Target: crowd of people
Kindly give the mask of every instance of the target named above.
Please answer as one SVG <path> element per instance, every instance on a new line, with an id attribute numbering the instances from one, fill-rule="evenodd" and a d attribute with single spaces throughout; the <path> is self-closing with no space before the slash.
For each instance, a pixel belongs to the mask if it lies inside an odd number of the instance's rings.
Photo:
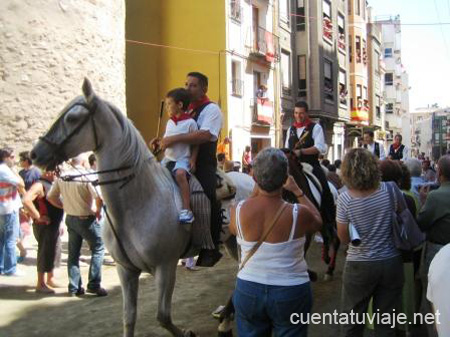
<path id="1" fill-rule="evenodd" d="M 387 151 L 375 140 L 373 131 L 364 131 L 362 147 L 349 150 L 343 159 L 331 163 L 323 157 L 328 150 L 321 124 L 309 119 L 308 105 L 304 102 L 296 102 L 294 112 L 294 123 L 287 131 L 284 151 L 273 148 L 262 149 L 253 159 L 252 148 L 247 145 L 242 155 L 242 171 L 252 176 L 256 184 L 255 189 L 250 197 L 237 205 L 231 211 L 230 230 L 236 237 L 241 250 L 241 259 L 233 301 L 235 306 L 239 336 L 281 335 L 286 336 L 307 336 L 307 324 L 291 324 L 290 313 L 311 313 L 313 298 L 305 256 L 306 234 L 312 235 L 320 230 L 325 239 L 337 235 L 346 248 L 346 261 L 343 273 L 341 312 L 363 315 L 369 311 L 381 313 L 406 312 L 450 313 L 444 287 L 450 268 L 450 204 L 450 155 L 443 156 L 435 166 L 427 158 L 413 159 L 400 134 L 396 135 L 393 143 Z M 69 168 L 58 174 L 53 171 L 40 171 L 32 165 L 28 152 L 20 153 L 21 172 L 16 173 L 14 150 L 4 147 L 0 152 L 0 273 L 7 276 L 21 276 L 16 264 L 26 257 L 24 241 L 32 229 L 38 244 L 36 292 L 51 294 L 58 285 L 53 273 L 61 258 L 61 225 L 64 215 L 68 233 L 68 291 L 71 296 L 80 296 L 86 292 L 105 297 L 108 293 L 101 285 L 101 269 L 105 250 L 101 236 L 103 215 L 101 193 L 84 174 L 97 170 L 95 156 L 72 158 Z M 163 138 L 150 141 L 151 150 L 164 150 L 163 165 L 169 169 L 180 189 L 183 204 L 179 214 L 180 225 L 186 226 L 193 223 L 195 216 L 190 204 L 189 178 L 194 173 L 211 203 L 211 234 L 215 248 L 201 250 L 197 265 L 210 267 L 216 264 L 222 256 L 219 250 L 220 226 L 220 205 L 216 197 L 216 167 L 226 172 L 239 170 L 229 154 L 232 141 L 228 136 L 218 143 L 223 120 L 220 108 L 207 97 L 208 79 L 204 74 L 192 72 L 187 75 L 185 88 L 177 88 L 167 93 L 165 103 L 169 118 Z M 425 242 L 409 251 L 401 251 L 395 245 L 392 228 L 395 214 L 401 211 L 398 195 L 403 197 L 408 210 L 426 236 Z M 322 190 L 320 206 L 314 203 L 291 175 L 286 153 L 294 154 L 299 165 L 309 165 Z M 92 252 L 87 287 L 83 287 L 79 264 L 81 246 L 84 239 Z M 344 336 L 363 336 L 363 323 L 348 323 L 343 326 Z M 376 336 L 394 336 L 397 332 L 387 324 L 376 322 L 375 327 Z M 405 307 L 405 287 L 412 289 L 416 300 L 412 308 Z M 449 336 L 450 330 L 448 319 L 436 326 L 440 336 Z M 289 202 L 283 199 L 285 190 L 296 198 Z M 413 264 L 412 274 L 403 271 L 406 263 Z M 436 336 L 436 328 L 429 324 L 429 336 Z M 194 267 L 192 259 L 186 262 L 190 269 Z M 357 232 L 358 243 L 352 239 Z"/>
<path id="2" fill-rule="evenodd" d="M 27 252 L 24 240 L 31 227 L 38 245 L 36 262 L 37 272 L 36 292 L 44 294 L 55 294 L 54 289 L 64 287 L 54 279 L 54 269 L 60 265 L 62 247 L 61 240 L 63 229 L 61 225 L 64 215 L 69 238 L 67 267 L 69 280 L 68 291 L 69 295 L 77 296 L 85 294 L 80 273 L 80 255 L 83 239 L 87 242 L 92 254 L 89 271 L 89 279 L 86 291 L 99 296 L 106 296 L 107 292 L 101 285 L 101 270 L 104 253 L 103 241 L 101 237 L 102 204 L 100 191 L 94 188 L 91 180 L 81 177 L 72 181 L 67 181 L 63 178 L 68 175 L 78 175 L 90 172 L 95 162 L 94 157 L 87 158 L 83 155 L 72 159 L 69 166 L 57 175 L 55 171 L 46 170 L 42 171 L 32 165 L 28 152 L 20 152 L 19 163 L 23 170 L 17 171 L 14 151 L 10 148 L 2 148 L 0 153 L 0 274 L 7 276 L 25 276 L 17 265 L 25 259 Z M 16 246 L 21 253 L 17 257 Z"/>

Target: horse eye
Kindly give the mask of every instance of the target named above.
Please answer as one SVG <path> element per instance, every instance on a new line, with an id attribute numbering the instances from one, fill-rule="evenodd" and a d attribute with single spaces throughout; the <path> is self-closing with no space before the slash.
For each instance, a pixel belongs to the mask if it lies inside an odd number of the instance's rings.
<path id="1" fill-rule="evenodd" d="M 79 116 L 79 114 L 71 113 L 73 114 L 69 113 L 66 117 L 66 121 L 69 123 L 73 123 L 77 121 Z"/>

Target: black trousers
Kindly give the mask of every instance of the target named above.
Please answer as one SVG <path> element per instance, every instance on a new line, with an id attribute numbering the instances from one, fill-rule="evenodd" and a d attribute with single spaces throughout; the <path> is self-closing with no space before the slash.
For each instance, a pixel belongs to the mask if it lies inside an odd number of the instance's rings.
<path id="1" fill-rule="evenodd" d="M 212 239 L 217 249 L 220 239 L 221 228 L 220 209 L 220 203 L 216 199 L 216 192 L 217 182 L 216 171 L 216 167 L 208 165 L 199 165 L 196 170 L 195 175 L 199 181 L 206 195 L 209 199 L 211 203 L 211 233 Z"/>
<path id="2" fill-rule="evenodd" d="M 53 222 L 48 225 L 37 224 L 33 224 L 33 233 L 38 243 L 37 264 L 37 271 L 41 273 L 52 272 L 55 267 L 55 265 L 59 265 L 59 261 L 61 253 L 61 246 L 59 230 L 60 226 L 60 222 Z"/>

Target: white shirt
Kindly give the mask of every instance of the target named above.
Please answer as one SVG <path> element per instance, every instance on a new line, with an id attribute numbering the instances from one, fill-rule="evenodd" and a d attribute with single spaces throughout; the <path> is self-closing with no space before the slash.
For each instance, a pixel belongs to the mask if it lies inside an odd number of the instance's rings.
<path id="1" fill-rule="evenodd" d="M 5 162 L 0 165 L 0 214 L 4 215 L 12 213 L 19 210 L 22 206 L 21 200 L 18 191 L 17 187 L 20 182 L 19 177 L 9 168 Z"/>
<path id="2" fill-rule="evenodd" d="M 439 324 L 436 324 L 438 335 L 442 337 L 450 336 L 450 294 L 448 287 L 450 276 L 450 244 L 446 244 L 435 256 L 430 265 L 428 276 L 428 280 L 427 299 L 433 303 L 434 310 L 439 312 Z"/>
<path id="3" fill-rule="evenodd" d="M 223 119 L 221 111 L 218 105 L 214 103 L 210 103 L 202 110 L 198 118 L 197 122 L 199 130 L 205 130 L 210 132 L 213 137 L 212 137 L 211 141 L 215 141 L 217 140 L 222 127 L 222 119 Z"/>
<path id="4" fill-rule="evenodd" d="M 94 201 L 97 196 L 96 190 L 91 183 L 92 179 L 89 176 L 77 178 L 72 181 L 64 181 L 60 178 L 55 181 L 47 195 L 49 197 L 54 198 L 52 197 L 58 198 L 62 195 L 63 208 L 67 215 L 76 216 L 86 216 L 95 215 L 96 206 Z M 72 175 L 78 175 L 88 173 L 88 172 L 83 166 L 74 166 L 76 167 L 72 170 L 64 172 L 63 176 Z"/>
<path id="5" fill-rule="evenodd" d="M 386 159 L 386 156 L 384 146 L 378 142 L 380 150 L 380 155 L 379 159 L 382 160 Z M 373 144 L 366 144 L 367 146 L 367 150 L 368 150 L 373 154 L 375 155 L 375 144 L 376 142 L 371 143 Z"/>
<path id="6" fill-rule="evenodd" d="M 323 130 L 320 124 L 316 123 L 312 131 L 312 137 L 314 141 L 314 147 L 317 148 L 320 154 L 326 154 L 328 148 L 326 142 L 325 144 L 325 140 Z M 289 137 L 292 126 L 287 131 L 287 135 L 285 143 L 285 147 L 288 148 L 289 146 Z M 301 127 L 303 128 L 297 128 L 297 136 L 299 139 L 302 134 L 305 127 Z"/>
<path id="7" fill-rule="evenodd" d="M 185 134 L 193 132 L 198 130 L 197 124 L 193 118 L 180 121 L 176 124 L 172 119 L 169 119 L 166 126 L 166 131 L 164 137 L 167 137 L 181 134 Z M 164 154 L 166 159 L 173 161 L 177 161 L 183 159 L 189 159 L 191 155 L 191 150 L 190 152 L 191 145 L 184 143 L 177 143 L 171 147 L 166 149 Z"/>

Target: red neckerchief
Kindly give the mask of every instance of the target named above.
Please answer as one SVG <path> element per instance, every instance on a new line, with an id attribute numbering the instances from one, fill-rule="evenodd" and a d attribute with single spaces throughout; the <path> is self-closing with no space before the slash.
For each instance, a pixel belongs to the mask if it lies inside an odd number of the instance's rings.
<path id="1" fill-rule="evenodd" d="M 209 98 L 205 95 L 204 97 L 199 100 L 194 102 L 191 102 L 188 107 L 188 111 L 193 111 L 200 107 L 201 106 L 205 104 L 210 102 Z"/>
<path id="2" fill-rule="evenodd" d="M 182 113 L 179 117 L 175 116 L 170 117 L 172 121 L 176 124 L 180 121 L 186 120 L 192 118 L 187 112 Z"/>
<path id="3" fill-rule="evenodd" d="M 306 129 L 311 123 L 312 125 L 312 121 L 308 118 L 303 122 L 295 122 L 293 125 L 297 128 L 301 128 L 305 127 Z"/>
<path id="4" fill-rule="evenodd" d="M 397 150 L 401 145 L 402 144 L 393 143 L 392 146 L 394 150 Z"/>

